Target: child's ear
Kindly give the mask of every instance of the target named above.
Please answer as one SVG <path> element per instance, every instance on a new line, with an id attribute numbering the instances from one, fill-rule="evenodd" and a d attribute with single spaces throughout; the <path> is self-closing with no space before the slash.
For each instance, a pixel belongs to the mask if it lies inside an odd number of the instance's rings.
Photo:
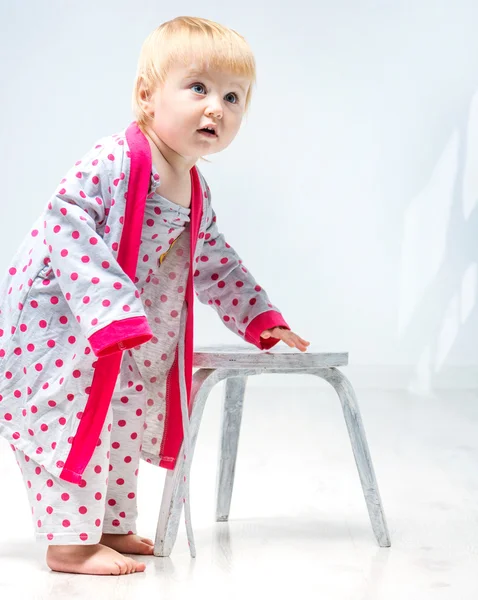
<path id="1" fill-rule="evenodd" d="M 146 83 L 145 78 L 141 76 L 139 80 L 138 87 L 138 98 L 139 102 L 145 113 L 150 114 L 152 117 L 154 114 L 153 101 L 153 97 L 154 93 L 150 86 Z"/>

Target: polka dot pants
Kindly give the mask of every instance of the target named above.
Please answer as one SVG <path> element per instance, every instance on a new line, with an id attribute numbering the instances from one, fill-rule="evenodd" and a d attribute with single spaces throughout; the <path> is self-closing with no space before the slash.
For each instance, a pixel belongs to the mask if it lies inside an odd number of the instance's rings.
<path id="1" fill-rule="evenodd" d="M 125 353 L 121 371 L 102 432 L 94 453 L 84 473 L 80 485 L 67 482 L 53 476 L 21 451 L 16 448 L 15 455 L 23 475 L 31 507 L 36 539 L 53 544 L 97 544 L 100 540 L 102 533 L 114 533 L 119 534 L 136 533 L 137 503 L 137 480 L 144 423 L 145 396 L 142 390 L 140 375 L 130 353 Z"/>

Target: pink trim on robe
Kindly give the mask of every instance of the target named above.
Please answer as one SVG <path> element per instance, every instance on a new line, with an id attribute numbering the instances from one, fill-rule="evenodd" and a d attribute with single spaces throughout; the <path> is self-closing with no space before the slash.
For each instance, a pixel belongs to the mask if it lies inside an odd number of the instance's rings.
<path id="1" fill-rule="evenodd" d="M 245 340 L 262 350 L 267 350 L 276 345 L 280 340 L 276 338 L 272 338 L 264 339 L 259 336 L 266 330 L 275 327 L 284 327 L 290 331 L 290 328 L 279 312 L 271 310 L 256 316 L 249 324 L 245 332 Z"/>
<path id="2" fill-rule="evenodd" d="M 82 474 L 90 461 L 103 427 L 120 369 L 122 354 L 122 350 L 98 358 L 94 372 L 90 393 L 65 464 L 56 466 L 63 467 L 59 478 L 79 485 L 82 479 Z M 146 199 L 149 189 L 152 159 L 148 141 L 135 121 L 126 129 L 126 137 L 131 153 L 130 178 L 128 184 L 128 199 L 126 203 L 125 223 L 123 229 L 117 260 L 119 264 L 132 281 L 134 280 L 139 252 Z"/>
<path id="3" fill-rule="evenodd" d="M 89 342 L 95 355 L 99 357 L 106 356 L 113 353 L 140 345 L 150 340 L 153 335 L 146 317 L 140 316 L 138 317 L 132 317 L 119 321 L 115 321 L 97 331 L 89 337 Z"/>
<path id="4" fill-rule="evenodd" d="M 198 173 L 195 167 L 190 170 L 192 189 L 190 233 L 190 264 L 185 299 L 188 309 L 185 332 L 184 364 L 189 413 L 191 413 L 191 397 L 193 358 L 193 334 L 194 320 L 193 315 L 194 297 L 193 268 L 195 251 L 203 210 L 203 193 Z M 162 442 L 160 452 L 160 466 L 167 469 L 174 469 L 183 439 L 183 432 L 180 395 L 178 361 L 177 356 L 178 348 L 177 346 L 175 360 L 168 374 L 166 390 L 166 417 Z"/>

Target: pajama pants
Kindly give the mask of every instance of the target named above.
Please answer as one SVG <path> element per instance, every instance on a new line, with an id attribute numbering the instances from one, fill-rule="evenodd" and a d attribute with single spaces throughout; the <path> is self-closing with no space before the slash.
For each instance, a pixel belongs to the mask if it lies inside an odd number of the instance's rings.
<path id="1" fill-rule="evenodd" d="M 52 475 L 32 459 L 19 450 L 15 449 L 16 458 L 24 478 L 32 513 L 36 539 L 51 544 L 97 544 L 100 540 L 102 533 L 129 534 L 136 533 L 137 503 L 137 480 L 144 425 L 145 395 L 140 374 L 130 352 L 125 352 L 119 377 L 99 440 L 92 457 L 83 474 L 83 480 L 79 485 L 64 481 Z"/>

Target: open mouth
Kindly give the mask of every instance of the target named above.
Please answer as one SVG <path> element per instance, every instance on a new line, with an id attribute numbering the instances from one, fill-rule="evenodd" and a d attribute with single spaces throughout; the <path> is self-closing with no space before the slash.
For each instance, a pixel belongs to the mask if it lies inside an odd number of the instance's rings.
<path id="1" fill-rule="evenodd" d="M 213 128 L 205 128 L 199 129 L 198 132 L 207 136 L 208 137 L 214 138 L 218 136 L 217 135 Z"/>

